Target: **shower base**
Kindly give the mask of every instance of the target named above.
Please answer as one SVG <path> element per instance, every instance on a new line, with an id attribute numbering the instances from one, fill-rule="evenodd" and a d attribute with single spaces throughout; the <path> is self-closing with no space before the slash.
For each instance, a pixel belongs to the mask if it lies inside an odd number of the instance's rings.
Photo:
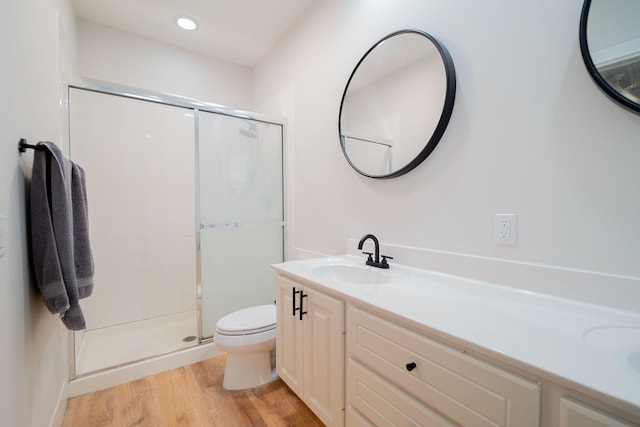
<path id="1" fill-rule="evenodd" d="M 197 335 L 197 311 L 191 311 L 104 328 L 86 331 L 79 349 L 76 361 L 76 375 L 82 375 L 168 353 L 196 345 L 197 341 L 184 341 L 185 338 Z"/>

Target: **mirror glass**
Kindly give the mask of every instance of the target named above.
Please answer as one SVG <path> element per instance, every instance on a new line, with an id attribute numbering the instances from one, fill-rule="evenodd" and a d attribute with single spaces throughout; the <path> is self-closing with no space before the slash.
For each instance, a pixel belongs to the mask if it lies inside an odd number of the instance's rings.
<path id="1" fill-rule="evenodd" d="M 363 175 L 374 178 L 390 178 L 405 174 L 422 162 L 433 150 L 440 140 L 449 121 L 454 104 L 456 83 L 453 62 L 447 50 L 429 34 L 415 30 L 403 30 L 388 35 L 374 45 L 357 64 L 347 83 L 340 108 L 339 125 L 340 142 L 346 159 L 355 170 Z"/>
<path id="2" fill-rule="evenodd" d="M 586 0 L 583 7 L 580 26 L 580 42 L 582 54 L 586 66 L 595 81 L 612 98 L 631 110 L 640 113 L 640 0 Z"/>

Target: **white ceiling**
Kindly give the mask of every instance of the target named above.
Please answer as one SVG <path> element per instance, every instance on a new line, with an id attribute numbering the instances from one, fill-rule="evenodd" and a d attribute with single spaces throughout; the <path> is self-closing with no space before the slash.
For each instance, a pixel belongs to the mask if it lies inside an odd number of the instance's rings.
<path id="1" fill-rule="evenodd" d="M 152 39 L 244 66 L 251 67 L 257 63 L 315 0 L 72 0 L 77 16 L 96 22 Z M 174 18 L 179 15 L 187 15 L 196 19 L 199 24 L 198 30 L 189 32 L 182 30 L 175 24 Z"/>

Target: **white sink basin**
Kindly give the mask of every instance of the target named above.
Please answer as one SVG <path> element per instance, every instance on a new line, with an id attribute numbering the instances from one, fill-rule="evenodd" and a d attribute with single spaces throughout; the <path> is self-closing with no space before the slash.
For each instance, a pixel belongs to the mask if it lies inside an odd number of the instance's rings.
<path id="1" fill-rule="evenodd" d="M 389 283 L 391 276 L 384 270 L 372 267 L 340 264 L 324 264 L 312 268 L 311 273 L 319 278 L 353 284 L 380 284 Z"/>

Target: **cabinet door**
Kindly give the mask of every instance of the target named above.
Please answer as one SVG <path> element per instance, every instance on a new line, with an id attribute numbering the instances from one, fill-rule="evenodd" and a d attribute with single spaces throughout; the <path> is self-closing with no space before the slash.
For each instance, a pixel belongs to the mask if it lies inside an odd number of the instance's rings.
<path id="1" fill-rule="evenodd" d="M 340 427 L 344 425 L 344 305 L 341 301 L 279 276 L 277 276 L 277 298 L 276 364 L 279 376 L 307 405 L 322 421 L 325 425 Z M 302 305 L 303 313 L 301 320 L 299 309 Z M 300 293 L 294 294 L 294 288 Z"/>
<path id="2" fill-rule="evenodd" d="M 341 301 L 306 287 L 304 291 L 306 296 L 303 300 L 303 308 L 307 313 L 303 316 L 304 330 L 304 399 L 307 404 L 327 426 L 343 426 L 344 419 L 344 309 Z"/>
<path id="3" fill-rule="evenodd" d="M 293 310 L 294 302 L 299 305 L 299 300 L 294 301 L 293 296 L 293 288 L 299 291 L 300 286 L 279 276 L 277 278 L 277 293 L 276 297 L 277 315 L 276 342 L 276 364 L 278 375 L 298 396 L 302 397 L 303 342 L 303 322 L 300 321 L 297 314 L 293 316 Z"/>
<path id="4" fill-rule="evenodd" d="M 593 408 L 566 398 L 561 399 L 560 423 L 560 427 L 631 427 L 632 425 L 623 422 L 612 416 Z"/>

